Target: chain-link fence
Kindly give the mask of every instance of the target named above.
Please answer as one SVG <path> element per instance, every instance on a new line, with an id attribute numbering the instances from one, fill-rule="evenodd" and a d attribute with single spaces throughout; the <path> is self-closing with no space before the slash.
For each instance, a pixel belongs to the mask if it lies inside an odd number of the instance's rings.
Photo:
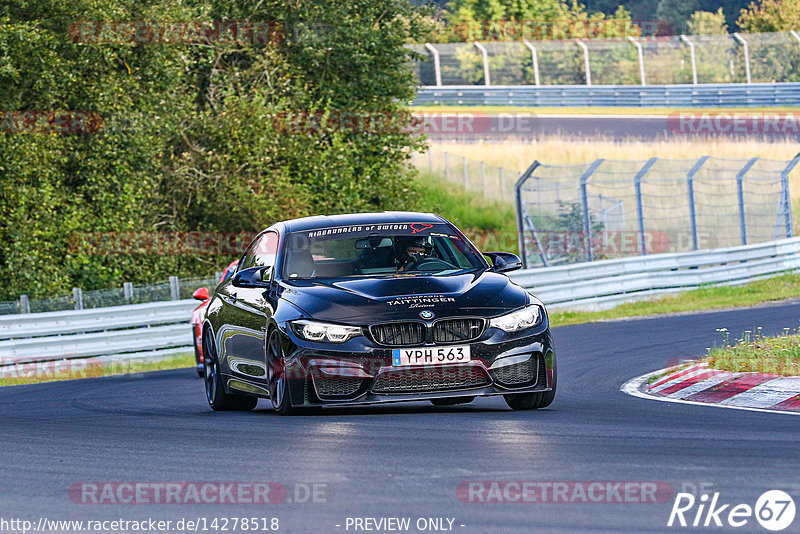
<path id="1" fill-rule="evenodd" d="M 799 82 L 800 78 L 800 32 L 792 32 L 708 35 L 555 41 L 525 41 L 412 45 L 422 59 L 412 65 L 422 86 L 476 85 L 635 85 Z"/>
<path id="2" fill-rule="evenodd" d="M 514 186 L 521 173 L 515 169 L 506 168 L 471 159 L 451 153 L 436 145 L 432 145 L 423 153 L 413 153 L 411 162 L 421 171 L 436 175 L 449 183 L 466 192 L 472 192 L 482 195 L 486 200 L 513 202 L 515 193 Z"/>
<path id="3" fill-rule="evenodd" d="M 6 314 L 31 313 L 85 309 L 163 301 L 186 299 L 191 298 L 193 292 L 202 287 L 206 287 L 210 290 L 216 287 L 221 277 L 221 273 L 217 273 L 211 277 L 184 279 L 172 277 L 167 281 L 150 284 L 141 284 L 125 283 L 122 288 L 117 288 L 83 291 L 79 288 L 74 288 L 72 295 L 37 299 L 22 295 L 15 301 L 0 302 L 0 315 Z"/>
<path id="4" fill-rule="evenodd" d="M 706 156 L 697 160 L 674 160 L 655 158 L 645 161 L 616 161 L 600 159 L 587 164 L 552 166 L 535 162 L 522 176 L 516 186 L 516 199 L 521 252 L 528 267 L 595 260 L 634 255 L 716 248 L 768 241 L 793 235 L 791 206 L 789 192 L 789 175 L 800 161 L 800 154 L 792 161 L 780 161 L 757 158 L 739 160 Z"/>

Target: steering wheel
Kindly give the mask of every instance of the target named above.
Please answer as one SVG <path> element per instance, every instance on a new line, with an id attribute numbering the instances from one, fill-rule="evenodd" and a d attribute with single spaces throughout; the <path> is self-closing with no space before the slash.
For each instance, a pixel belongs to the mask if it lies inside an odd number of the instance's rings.
<path id="1" fill-rule="evenodd" d="M 404 269 L 404 271 L 432 271 L 453 269 L 457 267 L 445 261 L 437 258 L 423 258 L 409 263 Z"/>

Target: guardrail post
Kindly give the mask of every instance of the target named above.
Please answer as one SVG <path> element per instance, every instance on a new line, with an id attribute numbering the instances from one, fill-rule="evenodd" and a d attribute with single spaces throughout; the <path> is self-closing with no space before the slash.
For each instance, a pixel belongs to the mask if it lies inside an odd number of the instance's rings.
<path id="1" fill-rule="evenodd" d="M 180 300 L 180 294 L 179 281 L 177 276 L 170 276 L 169 279 L 171 298 L 173 300 Z"/>
<path id="2" fill-rule="evenodd" d="M 20 313 L 26 314 L 30 313 L 30 302 L 29 298 L 27 294 L 20 295 L 19 303 Z"/>
<path id="3" fill-rule="evenodd" d="M 583 49 L 584 57 L 584 61 L 586 81 L 587 86 L 592 86 L 590 63 L 588 47 L 581 40 L 576 38 L 575 40 L 578 45 Z"/>
<path id="4" fill-rule="evenodd" d="M 438 50 L 429 43 L 425 43 L 425 47 L 432 53 L 434 60 L 435 79 L 437 88 L 442 86 L 441 70 L 439 54 Z"/>
<path id="5" fill-rule="evenodd" d="M 490 75 L 488 57 L 488 52 L 484 46 L 480 42 L 475 41 L 474 46 L 479 49 L 482 55 L 483 60 L 484 80 L 484 86 L 491 86 Z"/>
<path id="6" fill-rule="evenodd" d="M 687 184 L 689 200 L 690 220 L 692 235 L 693 250 L 699 250 L 698 237 L 698 230 L 696 216 L 696 208 L 693 185 L 694 177 L 701 168 L 710 157 L 711 156 L 703 156 L 696 163 L 687 175 Z"/>
<path id="7" fill-rule="evenodd" d="M 529 167 L 519 178 L 515 185 L 515 195 L 516 211 L 518 231 L 518 242 L 520 254 L 524 268 L 528 268 L 527 252 L 525 246 L 524 209 L 522 199 L 522 187 L 540 164 L 537 159 Z"/>
<path id="8" fill-rule="evenodd" d="M 123 285 L 123 291 L 124 299 L 129 303 L 132 301 L 133 297 L 133 284 L 129 282 L 124 282 Z"/>
<path id="9" fill-rule="evenodd" d="M 74 310 L 83 310 L 83 302 L 82 289 L 74 286 L 73 291 Z"/>
<path id="10" fill-rule="evenodd" d="M 785 237 L 793 237 L 793 224 L 791 206 L 791 200 L 789 188 L 789 175 L 792 171 L 800 162 L 800 153 L 798 153 L 782 172 L 781 177 L 782 197 L 784 201 L 784 205 L 783 212 L 785 228 Z"/>
<path id="11" fill-rule="evenodd" d="M 484 198 L 486 198 L 487 194 L 486 174 L 485 163 L 486 162 L 482 161 L 480 163 L 481 172 L 482 188 Z"/>
<path id="12" fill-rule="evenodd" d="M 538 59 L 536 47 L 527 40 L 523 40 L 523 43 L 531 50 L 533 67 L 534 71 L 534 77 L 535 85 L 538 86 L 540 85 L 540 77 Z"/>
<path id="13" fill-rule="evenodd" d="M 633 36 L 628 36 L 627 39 L 637 47 L 639 64 L 641 85 L 646 87 L 646 81 L 644 64 L 643 49 L 642 44 L 637 41 Z"/>
<path id="14" fill-rule="evenodd" d="M 639 238 L 642 255 L 646 255 L 647 253 L 646 247 L 645 230 L 643 212 L 643 207 L 641 187 L 641 182 L 643 178 L 650 169 L 658 160 L 658 158 L 652 158 L 645 163 L 645 164 L 637 173 L 634 178 L 637 208 L 637 214 L 639 230 Z"/>
<path id="15" fill-rule="evenodd" d="M 463 157 L 463 175 L 464 191 L 467 191 L 468 189 L 469 176 L 468 175 L 468 162 L 466 157 Z"/>
<path id="16" fill-rule="evenodd" d="M 591 247 L 591 231 L 590 216 L 588 204 L 587 183 L 590 177 L 605 160 L 601 158 L 594 161 L 580 179 L 581 202 L 583 219 L 584 245 L 587 257 L 587 261 L 593 261 L 593 255 Z"/>
<path id="17" fill-rule="evenodd" d="M 696 85 L 698 84 L 697 68 L 696 60 L 695 47 L 694 43 L 690 41 L 686 35 L 681 35 L 681 39 L 686 43 L 687 43 L 690 48 L 691 65 L 692 69 L 693 84 Z"/>
<path id="18" fill-rule="evenodd" d="M 733 35 L 744 47 L 744 56 L 746 72 L 746 81 L 749 85 L 752 83 L 751 74 L 750 64 L 749 49 L 747 41 L 738 33 L 734 32 Z"/>
<path id="19" fill-rule="evenodd" d="M 737 191 L 740 226 L 740 230 L 742 245 L 747 245 L 746 226 L 746 220 L 744 199 L 743 186 L 743 177 L 756 162 L 758 161 L 759 157 L 755 157 L 748 161 L 748 162 L 739 172 L 736 177 L 737 185 Z"/>

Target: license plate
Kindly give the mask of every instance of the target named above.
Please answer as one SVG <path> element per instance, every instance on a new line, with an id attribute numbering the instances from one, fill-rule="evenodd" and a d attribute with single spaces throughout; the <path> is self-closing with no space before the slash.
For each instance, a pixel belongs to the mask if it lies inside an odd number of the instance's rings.
<path id="1" fill-rule="evenodd" d="M 443 346 L 441 347 L 434 347 L 393 349 L 393 366 L 434 366 L 452 364 L 462 364 L 471 360 L 469 346 Z"/>

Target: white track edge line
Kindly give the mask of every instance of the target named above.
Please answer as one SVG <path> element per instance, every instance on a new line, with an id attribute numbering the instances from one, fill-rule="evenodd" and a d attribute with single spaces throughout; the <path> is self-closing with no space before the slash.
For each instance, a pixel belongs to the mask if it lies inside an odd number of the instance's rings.
<path id="1" fill-rule="evenodd" d="M 663 370 L 659 370 L 631 379 L 626 382 L 620 387 L 620 391 L 629 395 L 640 398 L 645 399 L 666 402 L 679 403 L 700 406 L 714 407 L 768 413 L 799 416 L 800 412 L 777 410 L 762 408 L 756 408 L 708 403 L 663 397 L 650 395 L 641 391 L 640 386 L 650 377 L 663 372 Z"/>

